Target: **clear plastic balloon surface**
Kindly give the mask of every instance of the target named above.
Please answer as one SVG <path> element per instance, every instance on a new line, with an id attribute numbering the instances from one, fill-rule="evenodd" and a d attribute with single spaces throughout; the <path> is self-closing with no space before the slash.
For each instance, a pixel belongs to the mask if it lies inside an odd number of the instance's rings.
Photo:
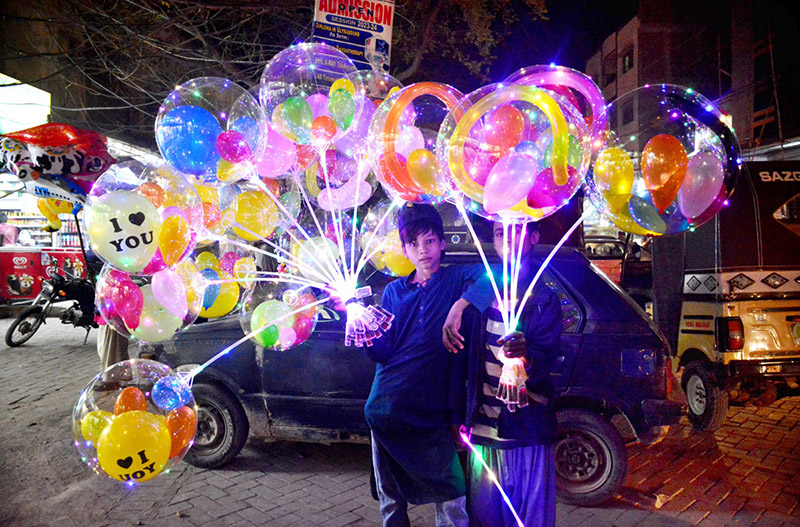
<path id="1" fill-rule="evenodd" d="M 189 384 L 184 376 L 170 369 L 167 365 L 151 360 L 134 359 L 114 364 L 92 379 L 81 393 L 73 410 L 72 423 L 74 444 L 83 462 L 94 471 L 130 485 L 147 481 L 161 474 L 167 473 L 183 459 L 193 442 L 197 425 L 197 407 Z"/>
<path id="2" fill-rule="evenodd" d="M 734 132 L 726 123 L 725 116 L 707 99 L 689 88 L 669 85 L 652 85 L 637 89 L 622 96 L 609 105 L 608 115 L 611 131 L 594 161 L 593 171 L 587 178 L 587 192 L 593 204 L 621 230 L 639 235 L 661 236 L 680 233 L 697 227 L 715 215 L 725 204 L 741 168 L 740 149 Z"/>
<path id="3" fill-rule="evenodd" d="M 317 298 L 313 289 L 288 282 L 267 281 L 258 283 L 252 290 L 243 305 L 240 321 L 245 334 L 253 333 L 252 340 L 267 349 L 286 350 L 303 343 L 310 337 L 316 325 L 318 315 Z"/>
<path id="4" fill-rule="evenodd" d="M 156 140 L 162 156 L 174 168 L 207 184 L 219 184 L 250 177 L 265 151 L 268 133 L 265 115 L 256 98 L 236 83 L 227 79 L 215 77 L 202 77 L 187 82 L 174 89 L 160 106 L 155 125 Z"/>

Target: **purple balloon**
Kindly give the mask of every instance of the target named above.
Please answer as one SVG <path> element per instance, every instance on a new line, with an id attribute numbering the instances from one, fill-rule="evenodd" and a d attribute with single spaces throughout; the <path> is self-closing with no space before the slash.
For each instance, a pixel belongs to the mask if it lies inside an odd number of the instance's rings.
<path id="1" fill-rule="evenodd" d="M 492 168 L 486 181 L 484 192 L 483 206 L 488 213 L 495 214 L 510 208 L 518 203 L 527 196 L 533 186 L 538 171 L 534 160 L 531 156 L 521 153 L 513 152 L 498 161 Z"/>
<path id="2" fill-rule="evenodd" d="M 306 102 L 310 105 L 312 112 L 312 120 L 322 116 L 330 116 L 328 108 L 328 97 L 321 93 L 316 93 L 306 97 Z"/>
<path id="3" fill-rule="evenodd" d="M 272 178 L 276 178 L 288 172 L 297 160 L 297 145 L 272 128 L 270 127 L 268 134 L 266 147 L 262 158 L 257 162 L 257 167 L 260 177 Z"/>
<path id="4" fill-rule="evenodd" d="M 686 175 L 677 196 L 678 205 L 682 214 L 687 218 L 697 218 L 714 203 L 724 182 L 724 162 L 720 155 L 710 151 L 705 151 L 692 156 L 688 161 Z"/>
<path id="5" fill-rule="evenodd" d="M 220 133 L 216 140 L 216 148 L 221 157 L 232 163 L 240 163 L 252 159 L 253 155 L 249 145 L 243 134 L 237 131 L 231 130 Z"/>
<path id="6" fill-rule="evenodd" d="M 177 317 L 181 319 L 185 318 L 188 312 L 188 308 L 186 290 L 183 282 L 178 274 L 171 269 L 165 269 L 154 274 L 152 278 L 152 289 L 155 299 Z"/>

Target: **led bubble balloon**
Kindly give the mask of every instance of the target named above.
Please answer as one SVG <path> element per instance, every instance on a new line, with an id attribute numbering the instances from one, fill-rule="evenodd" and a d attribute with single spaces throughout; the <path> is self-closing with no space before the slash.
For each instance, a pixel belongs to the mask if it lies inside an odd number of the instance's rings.
<path id="1" fill-rule="evenodd" d="M 390 208 L 391 202 L 383 201 L 370 208 L 366 215 L 362 224 L 360 241 L 363 254 L 368 258 L 370 263 L 379 271 L 390 276 L 407 276 L 414 270 L 414 266 L 408 258 L 404 255 L 398 229 L 396 210 Z"/>
<path id="2" fill-rule="evenodd" d="M 161 474 L 167 473 L 181 461 L 192 445 L 197 424 L 197 408 L 187 379 L 164 364 L 149 360 L 135 359 L 114 364 L 92 379 L 81 393 L 72 413 L 73 442 L 83 462 L 94 471 L 130 485 L 147 481 Z"/>
<path id="3" fill-rule="evenodd" d="M 279 350 L 286 350 L 303 343 L 309 338 L 315 327 L 318 315 L 317 297 L 311 288 L 277 280 L 257 283 L 243 305 L 240 321 L 245 334 L 255 332 L 251 338 L 255 343 L 268 349 Z"/>
<path id="4" fill-rule="evenodd" d="M 160 106 L 155 125 L 156 140 L 160 151 L 165 160 L 177 170 L 193 177 L 199 182 L 217 184 L 249 177 L 258 161 L 263 157 L 267 143 L 268 133 L 264 112 L 254 97 L 242 87 L 228 79 L 213 77 L 204 77 L 191 80 L 174 89 Z"/>
<path id="5" fill-rule="evenodd" d="M 187 260 L 172 268 L 166 268 L 149 276 L 134 275 L 115 269 L 108 264 L 104 266 L 98 278 L 95 302 L 99 313 L 110 326 L 121 335 L 144 342 L 154 343 L 169 340 L 177 333 L 187 328 L 194 322 L 201 311 L 204 283 L 193 263 Z"/>
<path id="6" fill-rule="evenodd" d="M 590 138 L 582 115 L 564 97 L 528 86 L 512 84 L 493 84 L 481 88 L 465 97 L 442 124 L 436 149 L 439 165 L 444 167 L 454 190 L 463 195 L 469 210 L 492 220 L 525 221 L 538 220 L 551 214 L 568 202 L 581 186 L 590 161 Z"/>
<path id="7" fill-rule="evenodd" d="M 357 71 L 352 61 L 343 53 L 334 47 L 321 43 L 305 43 L 292 46 L 275 55 L 267 65 L 261 77 L 259 96 L 273 130 L 282 135 L 289 143 L 284 142 L 284 147 L 291 152 L 290 144 L 294 146 L 295 160 L 289 171 L 305 170 L 317 154 L 345 133 L 359 119 L 360 109 L 355 97 L 363 91 L 357 78 L 349 79 L 348 75 Z M 304 151 L 304 147 L 311 147 L 311 151 Z"/>
<path id="8" fill-rule="evenodd" d="M 149 275 L 178 263 L 190 254 L 203 227 L 204 209 L 196 190 L 181 174 L 165 165 L 145 165 L 137 161 L 128 161 L 114 166 L 97 180 L 90 193 L 86 208 L 85 218 L 90 247 L 98 256 L 118 269 L 133 273 Z"/>
<path id="9" fill-rule="evenodd" d="M 408 201 L 429 203 L 442 201 L 446 199 L 449 188 L 436 156 L 438 146 L 436 140 L 440 125 L 451 112 L 457 112 L 457 118 L 461 115 L 457 107 L 463 95 L 454 88 L 443 84 L 424 82 L 411 85 L 389 96 L 377 109 L 370 125 L 368 140 L 369 147 L 377 157 L 373 165 L 374 172 L 388 194 Z"/>
<path id="10" fill-rule="evenodd" d="M 609 105 L 608 114 L 611 131 L 594 161 L 593 170 L 587 178 L 587 193 L 595 207 L 620 229 L 633 234 L 659 236 L 679 233 L 696 227 L 714 216 L 724 204 L 731 192 L 741 168 L 740 148 L 734 132 L 728 125 L 724 115 L 707 99 L 689 88 L 670 85 L 649 85 L 625 94 Z"/>

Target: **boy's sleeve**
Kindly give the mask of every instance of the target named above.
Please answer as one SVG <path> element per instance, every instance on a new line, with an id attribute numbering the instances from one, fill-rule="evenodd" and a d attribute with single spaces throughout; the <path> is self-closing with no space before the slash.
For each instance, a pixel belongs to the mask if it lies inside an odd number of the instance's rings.
<path id="1" fill-rule="evenodd" d="M 395 348 L 395 339 L 397 332 L 397 328 L 400 322 L 400 318 L 394 309 L 398 304 L 395 291 L 394 281 L 385 288 L 381 303 L 381 307 L 392 313 L 396 317 L 390 328 L 380 337 L 374 341 L 372 346 L 364 348 L 367 357 L 379 363 L 383 363 L 391 357 Z"/>
<path id="2" fill-rule="evenodd" d="M 481 314 L 490 307 L 495 298 L 494 290 L 491 283 L 491 279 L 483 264 L 477 264 L 464 267 L 465 277 L 462 282 L 472 282 L 460 297 L 470 302 Z"/>
<path id="3" fill-rule="evenodd" d="M 451 372 L 449 398 L 450 425 L 460 425 L 465 423 L 467 392 L 467 382 L 469 363 L 469 354 L 473 352 L 471 340 L 473 336 L 474 324 L 479 323 L 479 314 L 476 309 L 469 307 L 464 313 L 460 330 L 461 334 L 465 336 L 464 348 L 457 353 L 451 353 Z"/>
<path id="4" fill-rule="evenodd" d="M 548 374 L 558 353 L 562 326 L 562 312 L 558 297 L 548 289 L 549 294 L 546 301 L 534 307 L 534 311 L 530 316 L 525 330 L 526 346 L 530 359 L 528 373 L 534 377 L 541 373 Z"/>

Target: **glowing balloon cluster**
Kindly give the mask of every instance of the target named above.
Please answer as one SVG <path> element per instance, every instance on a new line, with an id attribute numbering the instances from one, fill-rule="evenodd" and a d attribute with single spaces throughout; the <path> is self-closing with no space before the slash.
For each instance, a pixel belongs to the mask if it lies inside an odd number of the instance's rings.
<path id="1" fill-rule="evenodd" d="M 688 88 L 668 85 L 654 85 L 640 88 L 624 95 L 609 105 L 608 116 L 612 131 L 607 137 L 595 160 L 593 172 L 587 179 L 587 192 L 594 205 L 621 230 L 635 234 L 658 236 L 680 233 L 698 226 L 714 216 L 725 203 L 732 190 L 741 166 L 740 150 L 734 132 L 726 123 L 725 117 L 708 99 Z M 627 123 L 626 116 L 637 116 L 633 123 Z"/>
<path id="2" fill-rule="evenodd" d="M 155 125 L 156 140 L 162 155 L 169 164 L 182 173 L 195 177 L 200 182 L 222 182 L 235 181 L 249 175 L 255 168 L 256 162 L 262 158 L 267 144 L 268 132 L 263 111 L 254 97 L 239 85 L 227 79 L 214 77 L 205 77 L 191 80 L 179 86 L 170 93 L 159 109 Z"/>
<path id="3" fill-rule="evenodd" d="M 197 426 L 197 408 L 189 385 L 184 378 L 165 365 L 154 361 L 135 359 L 114 364 L 93 379 L 83 390 L 73 411 L 72 422 L 74 443 L 84 463 L 96 472 L 130 485 L 148 480 L 167 472 L 182 460 L 192 444 Z"/>
<path id="4" fill-rule="evenodd" d="M 252 335 L 253 341 L 267 349 L 285 350 L 303 343 L 309 338 L 317 322 L 319 301 L 313 291 L 309 288 L 286 282 L 270 281 L 257 284 L 247 298 L 243 307 L 244 316 L 240 319 L 244 332 Z"/>

